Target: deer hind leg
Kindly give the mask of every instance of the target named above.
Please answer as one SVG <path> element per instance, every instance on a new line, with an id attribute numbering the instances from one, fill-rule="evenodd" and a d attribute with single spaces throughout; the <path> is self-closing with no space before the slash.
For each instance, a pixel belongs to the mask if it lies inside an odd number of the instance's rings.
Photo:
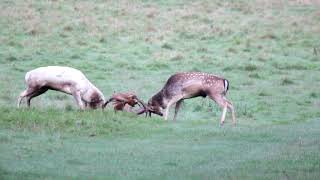
<path id="1" fill-rule="evenodd" d="M 236 124 L 236 117 L 234 107 L 231 101 L 230 101 L 224 97 L 225 101 L 226 99 L 228 109 L 232 112 L 232 122 L 235 127 Z"/>
<path id="2" fill-rule="evenodd" d="M 27 96 L 27 104 L 29 108 L 30 106 L 31 102 L 31 98 L 32 100 L 33 98 L 38 96 L 44 93 L 49 89 L 45 87 L 43 87 L 38 89 L 37 89 Z"/>
<path id="3" fill-rule="evenodd" d="M 17 102 L 17 107 L 19 108 L 23 99 L 24 98 L 29 94 L 28 90 L 31 91 L 28 89 L 24 91 L 19 95 Z"/>
<path id="4" fill-rule="evenodd" d="M 214 100 L 222 109 L 222 113 L 220 121 L 220 125 L 223 125 L 225 120 L 227 110 L 228 106 L 228 102 L 227 101 L 223 96 L 224 95 L 217 94 L 219 95 L 210 96 L 210 98 Z"/>
<path id="5" fill-rule="evenodd" d="M 31 88 L 29 87 L 19 95 L 17 102 L 17 107 L 19 108 L 23 99 L 26 98 L 34 93 L 36 93 L 34 92 L 38 90 L 35 88 Z"/>
<path id="6" fill-rule="evenodd" d="M 183 99 L 180 100 L 176 103 L 174 116 L 173 121 L 176 122 L 176 120 L 177 114 L 180 108 L 183 101 Z"/>

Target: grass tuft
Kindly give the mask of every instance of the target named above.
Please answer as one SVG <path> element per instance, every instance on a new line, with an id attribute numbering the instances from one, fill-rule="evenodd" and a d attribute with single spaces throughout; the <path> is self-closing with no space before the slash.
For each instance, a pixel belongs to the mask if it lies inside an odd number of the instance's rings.
<path id="1" fill-rule="evenodd" d="M 320 94 L 315 92 L 312 92 L 312 94 L 311 92 L 309 96 L 312 98 L 316 98 L 320 97 Z"/>
<path id="2" fill-rule="evenodd" d="M 306 65 L 305 63 L 287 64 L 289 63 L 278 63 L 276 62 L 272 64 L 272 66 L 280 70 L 305 70 L 309 69 Z"/>
<path id="3" fill-rule="evenodd" d="M 147 67 L 148 68 L 151 70 L 161 70 L 169 68 L 169 65 L 165 63 L 157 62 L 153 62 L 155 63 L 148 64 Z"/>
<path id="4" fill-rule="evenodd" d="M 232 71 L 238 68 L 234 67 L 235 66 L 226 66 L 228 67 L 224 67 L 223 70 L 224 71 Z"/>
<path id="5" fill-rule="evenodd" d="M 9 62 L 19 61 L 18 60 L 18 58 L 13 56 L 10 56 L 5 59 Z"/>
<path id="6" fill-rule="evenodd" d="M 272 34 L 266 34 L 262 36 L 261 35 L 261 39 L 266 39 L 277 40 L 278 38 L 276 35 Z"/>
<path id="7" fill-rule="evenodd" d="M 164 43 L 161 47 L 165 49 L 172 50 L 174 49 L 173 46 L 167 43 Z"/>
<path id="8" fill-rule="evenodd" d="M 69 32 L 73 30 L 72 26 L 68 26 L 70 25 L 66 26 L 62 29 L 65 31 Z"/>
<path id="9" fill-rule="evenodd" d="M 180 61 L 184 59 L 183 55 L 179 54 L 177 54 L 170 59 L 172 61 Z"/>
<path id="10" fill-rule="evenodd" d="M 247 64 L 246 66 L 245 64 L 244 70 L 247 71 L 254 71 L 258 70 L 258 66 L 254 64 Z"/>
<path id="11" fill-rule="evenodd" d="M 294 81 L 286 77 L 281 80 L 281 85 L 287 86 L 285 85 L 291 85 L 295 84 Z"/>
<path id="12" fill-rule="evenodd" d="M 29 31 L 28 34 L 32 36 L 34 36 L 40 33 L 35 29 L 33 29 Z"/>
<path id="13" fill-rule="evenodd" d="M 253 73 L 249 74 L 249 77 L 252 78 L 258 79 L 262 79 L 262 76 L 257 73 Z"/>
<path id="14" fill-rule="evenodd" d="M 262 96 L 262 97 L 266 96 L 270 96 L 271 95 L 266 92 L 262 91 L 263 92 L 259 92 L 258 95 L 258 96 Z"/>

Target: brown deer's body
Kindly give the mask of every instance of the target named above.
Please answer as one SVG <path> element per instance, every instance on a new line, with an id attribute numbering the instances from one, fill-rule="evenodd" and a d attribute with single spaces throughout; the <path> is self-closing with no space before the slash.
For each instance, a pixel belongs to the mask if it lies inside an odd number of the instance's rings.
<path id="1" fill-rule="evenodd" d="M 138 104 L 140 106 L 141 104 L 144 108 L 144 103 L 140 100 L 137 97 L 134 93 L 114 93 L 111 98 L 104 104 L 104 107 L 108 105 L 107 104 L 111 102 L 113 103 L 113 107 L 115 111 L 119 111 L 134 112 L 133 107 Z"/>
<path id="2" fill-rule="evenodd" d="M 220 123 L 223 124 L 224 122 L 227 109 L 230 109 L 232 112 L 233 123 L 235 124 L 235 114 L 233 106 L 231 102 L 225 98 L 225 96 L 229 86 L 229 82 L 225 79 L 211 74 L 199 72 L 183 72 L 172 75 L 167 81 L 164 87 L 156 94 L 149 100 L 148 105 L 149 112 L 161 114 L 161 108 L 163 111 L 164 119 L 167 120 L 168 116 L 169 109 L 171 105 L 176 104 L 174 118 L 175 122 L 177 114 L 182 103 L 184 99 L 192 98 L 200 96 L 205 97 L 207 96 L 216 102 L 223 110 Z"/>

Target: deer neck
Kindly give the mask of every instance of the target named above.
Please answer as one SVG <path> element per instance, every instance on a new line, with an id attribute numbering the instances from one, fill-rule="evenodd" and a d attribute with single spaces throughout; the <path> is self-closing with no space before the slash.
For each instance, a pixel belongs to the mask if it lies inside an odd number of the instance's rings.
<path id="1" fill-rule="evenodd" d="M 88 102 L 97 101 L 99 98 L 102 102 L 103 101 L 105 100 L 103 95 L 100 90 L 96 88 L 96 87 L 92 85 L 84 94 L 82 98 L 83 98 L 84 101 Z"/>
<path id="2" fill-rule="evenodd" d="M 166 108 L 167 104 L 167 103 L 164 98 L 162 91 L 159 92 L 155 95 L 152 97 L 151 102 L 151 103 L 153 106 L 157 106 L 163 108 L 163 109 Z"/>

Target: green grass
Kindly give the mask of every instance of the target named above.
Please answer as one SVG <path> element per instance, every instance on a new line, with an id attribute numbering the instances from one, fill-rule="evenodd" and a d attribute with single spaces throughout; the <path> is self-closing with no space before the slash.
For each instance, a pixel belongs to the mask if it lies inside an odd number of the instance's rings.
<path id="1" fill-rule="evenodd" d="M 9 118 L 2 122 L 1 126 L 6 128 L 1 131 L 0 136 L 1 147 L 0 152 L 1 175 L 4 179 L 8 178 L 19 179 L 65 179 L 75 178 L 86 179 L 90 178 L 99 179 L 129 179 L 134 178 L 151 179 L 204 179 L 213 177 L 226 179 L 260 179 L 261 175 L 265 179 L 306 179 L 317 179 L 319 172 L 319 124 L 318 119 L 307 123 L 297 123 L 289 125 L 240 125 L 234 128 L 228 126 L 221 128 L 218 124 L 208 120 L 193 120 L 176 123 L 168 123 L 159 119 L 147 120 L 143 118 L 138 119 L 126 113 L 115 114 L 110 112 L 60 112 L 56 110 L 49 110 L 50 121 L 43 119 L 45 111 L 29 110 L 30 117 L 26 117 L 25 112 L 20 114 L 4 111 L 2 117 L 4 119 Z M 14 124 L 8 119 L 17 119 Z M 42 120 L 37 123 L 35 119 Z"/>
<path id="2" fill-rule="evenodd" d="M 205 179 L 318 179 L 320 170 L 319 138 L 320 132 L 320 94 L 320 49 L 319 6 L 298 1 L 285 1 L 235 0 L 226 2 L 216 1 L 161 0 L 121 1 L 18 1 L 1 1 L 0 28 L 0 179 Z M 159 90 L 171 74 L 180 71 L 202 71 L 224 76 L 231 82 L 227 97 L 235 104 L 239 125 L 233 128 L 228 114 L 225 127 L 219 127 L 220 108 L 208 99 L 192 99 L 185 102 L 176 123 L 165 122 L 159 117 L 146 118 L 124 113 L 115 113 L 109 109 L 105 111 L 78 111 L 72 97 L 56 92 L 49 92 L 33 100 L 31 109 L 16 109 L 16 98 L 24 89 L 24 75 L 29 70 L 46 65 L 61 65 L 74 67 L 81 70 L 108 97 L 114 92 L 135 91 L 145 102 Z"/>

